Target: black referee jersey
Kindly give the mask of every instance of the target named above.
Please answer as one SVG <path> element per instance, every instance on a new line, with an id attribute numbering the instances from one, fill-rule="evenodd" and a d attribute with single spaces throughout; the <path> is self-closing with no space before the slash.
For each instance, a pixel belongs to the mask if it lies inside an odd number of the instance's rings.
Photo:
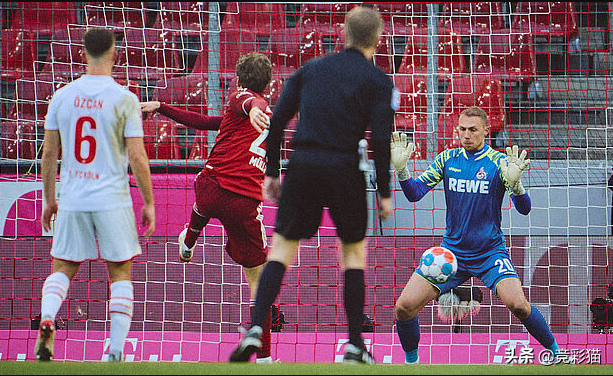
<path id="1" fill-rule="evenodd" d="M 390 140 L 395 109 L 392 100 L 397 101 L 392 81 L 381 69 L 376 67 L 357 49 L 349 48 L 338 53 L 317 58 L 310 60 L 285 81 L 281 96 L 274 109 L 267 141 L 267 164 L 266 175 L 274 177 L 279 175 L 280 146 L 284 128 L 298 111 L 298 126 L 291 142 L 293 150 L 290 159 L 290 164 L 306 165 L 324 168 L 358 168 L 359 163 L 358 146 L 359 140 L 365 137 L 365 130 L 371 129 L 370 146 L 373 152 L 379 195 L 384 198 L 390 197 Z"/>

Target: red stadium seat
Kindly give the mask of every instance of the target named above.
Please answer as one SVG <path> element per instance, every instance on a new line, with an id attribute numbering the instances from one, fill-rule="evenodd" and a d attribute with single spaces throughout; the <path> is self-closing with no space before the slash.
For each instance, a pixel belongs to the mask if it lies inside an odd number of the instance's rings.
<path id="1" fill-rule="evenodd" d="M 302 10 L 297 27 L 300 33 L 305 37 L 313 33 L 323 38 L 329 39 L 332 36 L 337 36 L 343 34 L 343 28 L 345 15 L 354 7 L 359 4 L 353 3 L 342 3 L 322 4 L 306 3 L 302 5 Z"/>
<path id="2" fill-rule="evenodd" d="M 179 159 L 181 156 L 178 140 L 177 126 L 175 122 L 162 116 L 155 115 L 151 118 L 143 120 L 144 143 L 149 159 Z"/>
<path id="3" fill-rule="evenodd" d="M 236 63 L 241 55 L 252 52 L 256 52 L 261 51 L 257 45 L 257 38 L 254 33 L 231 28 L 233 29 L 222 29 L 219 35 L 220 43 L 220 62 L 222 75 L 226 81 L 235 75 Z"/>
<path id="4" fill-rule="evenodd" d="M 17 30 L 27 29 L 36 35 L 50 35 L 59 30 L 65 29 L 68 25 L 77 23 L 76 5 L 72 2 L 17 2 L 15 3 L 6 3 L 5 7 L 12 6 L 15 11 L 12 23 L 11 28 Z"/>
<path id="5" fill-rule="evenodd" d="M 29 159 L 33 160 L 37 159 L 37 129 L 42 133 L 43 125 L 42 121 L 37 121 L 30 119 L 21 119 L 19 120 L 10 120 L 1 122 L 1 141 L 2 157 L 10 159 Z"/>
<path id="6" fill-rule="evenodd" d="M 188 75 L 175 77 L 167 79 L 163 82 L 158 82 L 157 86 L 154 90 L 152 99 L 172 105 L 177 105 L 181 108 L 200 113 L 207 114 L 207 93 L 206 95 L 207 86 L 206 75 L 199 73 L 192 73 Z"/>
<path id="7" fill-rule="evenodd" d="M 486 74 L 504 81 L 514 81 L 531 82 L 534 78 L 536 67 L 536 57 L 533 49 L 532 38 L 530 34 L 523 34 L 511 33 L 508 29 L 498 30 L 495 34 L 481 36 L 479 42 L 474 59 L 473 73 Z"/>
<path id="8" fill-rule="evenodd" d="M 269 54 L 274 70 L 282 70 L 289 67 L 294 69 L 298 68 L 312 58 L 320 54 L 320 50 L 316 33 L 311 33 L 303 34 L 293 27 L 288 29 L 276 30 L 271 34 L 269 42 Z"/>
<path id="9" fill-rule="evenodd" d="M 225 11 L 226 13 L 221 27 L 227 29 L 231 28 L 240 29 L 247 31 L 255 32 L 259 34 L 271 34 L 273 30 L 285 28 L 285 3 L 259 3 L 237 2 L 229 2 Z"/>
<path id="10" fill-rule="evenodd" d="M 36 50 L 36 45 L 35 36 L 30 30 L 4 29 L 2 32 L 2 71 L 1 76 L 3 80 L 14 80 L 26 77 L 33 78 L 36 69 L 35 62 L 36 58 L 35 54 Z"/>
<path id="11" fill-rule="evenodd" d="M 57 80 L 50 75 L 38 74 L 35 81 L 30 79 L 20 79 L 15 82 L 15 90 L 12 103 L 7 114 L 9 119 L 22 119 L 24 118 L 32 120 L 43 120 L 46 115 L 48 104 L 56 90 L 64 86 L 68 82 L 65 80 Z"/>
<path id="12" fill-rule="evenodd" d="M 397 130 L 414 130 L 427 123 L 427 80 L 425 75 L 414 75 L 398 74 L 393 77 L 394 84 L 400 93 L 400 108 L 396 111 L 395 126 Z"/>
<path id="13" fill-rule="evenodd" d="M 145 10 L 142 2 L 84 2 L 85 22 L 86 26 L 98 26 L 123 29 L 127 27 L 136 28 L 143 28 L 145 24 L 146 16 Z"/>
<path id="14" fill-rule="evenodd" d="M 439 80 L 449 80 L 453 74 L 466 73 L 466 66 L 463 48 L 460 38 L 457 34 L 445 34 L 438 35 L 438 66 Z M 428 36 L 426 30 L 422 29 L 416 29 L 414 34 L 407 35 L 405 54 L 397 73 L 406 74 L 427 74 L 428 51 L 427 46 Z"/>
<path id="15" fill-rule="evenodd" d="M 495 30 L 502 29 L 505 25 L 503 15 L 502 2 L 472 2 L 468 3 L 462 2 L 456 2 L 452 3 L 444 3 L 441 9 L 439 27 L 450 30 L 454 33 L 464 36 L 490 34 Z"/>
<path id="16" fill-rule="evenodd" d="M 209 30 L 208 24 L 209 20 L 208 14 L 208 3 L 196 2 L 160 2 L 160 15 L 157 19 L 154 28 L 190 34 L 194 33 L 199 35 L 202 30 Z"/>
<path id="17" fill-rule="evenodd" d="M 120 54 L 117 63 L 117 67 L 124 67 L 129 78 L 139 80 L 156 80 L 165 75 L 170 76 L 182 74 L 183 70 L 180 63 L 178 51 L 174 43 L 174 38 L 172 33 L 155 29 L 132 29 L 130 28 L 125 30 L 125 36 L 122 45 L 122 54 Z"/>
<path id="18" fill-rule="evenodd" d="M 492 136 L 503 130 L 506 124 L 506 112 L 501 80 L 496 78 L 492 78 L 487 75 L 465 75 L 453 77 L 449 84 L 438 122 L 438 130 L 439 152 L 447 148 L 452 148 L 459 147 L 456 128 L 458 123 L 459 114 L 466 108 L 473 106 L 479 106 L 487 113 L 489 118 L 490 132 Z"/>
<path id="19" fill-rule="evenodd" d="M 68 80 L 76 79 L 85 72 L 86 66 L 86 62 L 84 56 L 84 50 L 82 38 L 86 28 L 84 27 L 72 27 L 69 29 L 59 30 L 53 33 L 50 46 L 42 72 L 46 74 L 53 74 L 57 79 Z"/>
<path id="20" fill-rule="evenodd" d="M 379 41 L 379 43 L 373 59 L 374 64 L 388 74 L 395 73 L 394 62 L 394 45 L 393 40 L 394 36 L 382 35 Z"/>
<path id="21" fill-rule="evenodd" d="M 427 77 L 423 75 L 410 75 L 398 74 L 393 77 L 394 84 L 400 93 L 400 107 L 395 114 L 395 130 L 402 132 L 413 133 L 414 148 L 414 159 L 424 159 L 426 147 L 427 115 Z"/>
<path id="22" fill-rule="evenodd" d="M 575 4 L 572 2 L 519 2 L 511 23 L 510 28 L 512 33 L 528 33 L 534 36 L 574 38 L 578 32 L 578 26 L 576 18 Z"/>
<path id="23" fill-rule="evenodd" d="M 300 27 L 306 27 L 318 30 L 340 27 L 344 26 L 344 20 L 347 13 L 354 7 L 358 5 L 357 3 L 331 3 L 327 4 L 317 3 L 304 3 L 302 6 L 302 10 L 299 22 Z"/>
<path id="24" fill-rule="evenodd" d="M 374 8 L 378 10 L 381 14 L 384 24 L 383 35 L 407 35 L 413 29 L 427 28 L 428 16 L 427 3 L 407 3 L 395 2 L 393 3 L 374 3 Z"/>

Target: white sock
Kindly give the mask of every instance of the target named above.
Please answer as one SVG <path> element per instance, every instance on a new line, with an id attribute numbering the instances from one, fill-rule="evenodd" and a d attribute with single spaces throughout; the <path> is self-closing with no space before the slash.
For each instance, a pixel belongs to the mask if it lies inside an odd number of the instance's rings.
<path id="1" fill-rule="evenodd" d="M 46 318 L 54 320 L 62 304 L 66 297 L 70 283 L 69 279 L 63 272 L 55 272 L 48 276 L 45 281 L 42 288 L 41 314 L 41 318 Z"/>
<path id="2" fill-rule="evenodd" d="M 127 335 L 131 325 L 133 308 L 133 286 L 131 281 L 123 280 L 111 284 L 110 288 L 111 292 L 109 308 L 111 321 L 110 336 L 110 342 L 109 353 L 122 353 Z"/>

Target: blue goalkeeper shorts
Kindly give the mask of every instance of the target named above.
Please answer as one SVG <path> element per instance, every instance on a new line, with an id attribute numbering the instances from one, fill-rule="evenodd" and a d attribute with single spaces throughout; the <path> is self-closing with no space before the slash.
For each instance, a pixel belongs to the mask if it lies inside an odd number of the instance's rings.
<path id="1" fill-rule="evenodd" d="M 495 289 L 497 285 L 502 279 L 513 278 L 519 279 L 518 275 L 506 249 L 499 249 L 490 251 L 483 255 L 477 256 L 462 257 L 459 252 L 455 252 L 458 263 L 458 271 L 451 279 L 442 284 L 438 284 L 428 281 L 430 283 L 439 290 L 441 295 L 457 287 L 472 277 L 479 278 L 488 288 L 496 293 Z M 415 272 L 423 277 L 423 273 L 417 268 Z"/>

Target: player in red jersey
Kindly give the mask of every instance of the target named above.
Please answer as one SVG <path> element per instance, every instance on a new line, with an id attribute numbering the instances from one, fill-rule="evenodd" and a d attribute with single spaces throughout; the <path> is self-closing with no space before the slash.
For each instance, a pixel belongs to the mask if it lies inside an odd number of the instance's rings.
<path id="1" fill-rule="evenodd" d="M 266 166 L 266 139 L 271 111 L 262 93 L 270 83 L 272 76 L 272 65 L 267 56 L 260 53 L 250 53 L 240 57 L 236 65 L 239 89 L 230 95 L 223 117 L 207 116 L 189 111 L 179 110 L 155 101 L 141 103 L 141 111 L 146 112 L 157 111 L 195 129 L 220 130 L 203 169 L 197 176 L 194 183 L 196 199 L 188 226 L 179 234 L 179 256 L 185 263 L 191 260 L 196 242 L 202 230 L 211 218 L 218 218 L 223 225 L 228 236 L 226 251 L 234 261 L 242 266 L 250 286 L 251 297 L 253 303 L 260 275 L 268 256 L 268 248 L 262 213 L 262 188 Z M 269 313 L 263 339 L 263 346 L 257 354 L 257 362 L 271 362 L 270 349 L 270 332 L 271 318 Z"/>

